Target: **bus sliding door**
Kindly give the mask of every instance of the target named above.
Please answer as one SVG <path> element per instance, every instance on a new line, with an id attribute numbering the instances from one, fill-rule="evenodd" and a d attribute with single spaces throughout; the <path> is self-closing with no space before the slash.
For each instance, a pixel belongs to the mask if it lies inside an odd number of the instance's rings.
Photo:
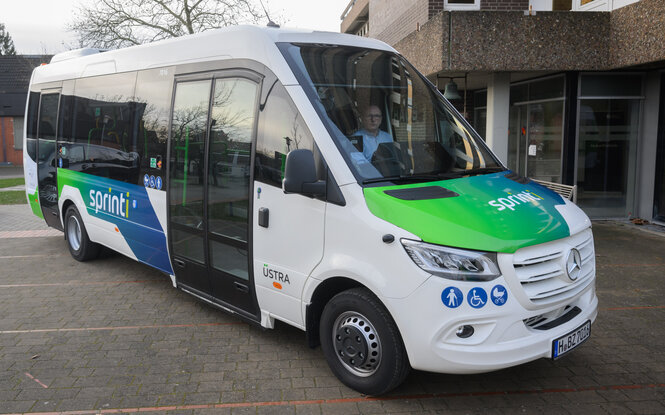
<path id="1" fill-rule="evenodd" d="M 250 265 L 251 261 L 249 249 L 251 145 L 255 132 L 256 105 L 259 80 L 244 76 L 235 76 L 236 70 L 233 74 L 209 75 L 207 79 L 195 78 L 176 82 L 170 145 L 169 222 L 173 264 L 178 284 L 190 292 L 252 318 L 257 318 L 258 310 Z"/>

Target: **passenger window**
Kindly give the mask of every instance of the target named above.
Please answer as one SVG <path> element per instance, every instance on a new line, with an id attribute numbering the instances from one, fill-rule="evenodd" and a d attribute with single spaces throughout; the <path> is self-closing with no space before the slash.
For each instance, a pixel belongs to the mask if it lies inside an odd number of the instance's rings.
<path id="1" fill-rule="evenodd" d="M 135 103 L 133 95 L 136 78 L 136 73 L 124 73 L 76 80 L 74 96 L 63 101 L 63 140 L 70 142 L 64 146 L 63 164 L 70 169 L 135 184 L 139 184 L 139 164 L 140 156 L 138 152 L 137 133 L 134 114 Z"/>
<path id="2" fill-rule="evenodd" d="M 40 96 L 40 92 L 31 91 L 29 94 L 27 117 L 26 144 L 27 148 L 26 148 L 28 156 L 34 161 L 36 161 L 36 143 L 37 135 L 38 115 Z"/>
<path id="3" fill-rule="evenodd" d="M 46 140 L 55 140 L 56 136 L 57 117 L 58 101 L 59 103 L 60 94 L 52 94 L 54 93 L 42 96 L 39 118 L 39 138 Z"/>
<path id="4" fill-rule="evenodd" d="M 166 145 L 168 138 L 169 114 L 171 102 L 174 70 L 170 68 L 159 68 L 161 69 L 146 70 L 138 73 L 137 85 L 135 95 L 136 104 L 135 113 L 138 126 L 137 151 L 141 156 L 139 180 L 139 185 L 143 185 L 143 179 L 144 175 L 159 177 L 164 177 L 166 170 Z"/>
<path id="5" fill-rule="evenodd" d="M 264 183 L 276 186 L 281 188 L 287 154 L 292 150 L 299 149 L 309 149 L 313 151 L 317 160 L 317 172 L 320 179 L 325 179 L 325 171 L 319 151 L 316 147 L 312 136 L 302 117 L 297 110 L 285 88 L 278 82 L 273 88 L 259 117 L 259 129 L 257 139 L 257 145 L 255 161 L 255 179 Z"/>

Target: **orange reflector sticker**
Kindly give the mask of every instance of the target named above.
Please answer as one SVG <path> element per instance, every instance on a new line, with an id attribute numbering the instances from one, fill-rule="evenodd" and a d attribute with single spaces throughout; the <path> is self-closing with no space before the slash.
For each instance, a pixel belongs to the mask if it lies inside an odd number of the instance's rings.
<path id="1" fill-rule="evenodd" d="M 273 286 L 276 288 L 281 290 L 282 289 L 282 285 L 281 284 L 277 282 L 273 282 Z"/>
<path id="2" fill-rule="evenodd" d="M 116 226 L 115 228 L 115 231 L 118 232 L 119 232 L 119 230 Z"/>

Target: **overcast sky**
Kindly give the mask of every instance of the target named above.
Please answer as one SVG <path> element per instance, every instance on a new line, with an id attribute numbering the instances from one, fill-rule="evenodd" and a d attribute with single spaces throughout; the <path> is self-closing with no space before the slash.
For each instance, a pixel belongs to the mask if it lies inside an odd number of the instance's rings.
<path id="1" fill-rule="evenodd" d="M 4 23 L 14 42 L 18 54 L 54 54 L 68 49 L 65 45 L 75 45 L 73 34 L 66 31 L 65 27 L 71 20 L 72 11 L 79 4 L 89 3 L 95 0 L 19 0 L 15 1 L 5 0 L 2 3 L 2 14 L 0 18 L 0 23 Z M 271 12 L 283 18 L 271 17 L 283 26 L 340 32 L 340 16 L 350 0 L 268 0 L 264 2 Z"/>

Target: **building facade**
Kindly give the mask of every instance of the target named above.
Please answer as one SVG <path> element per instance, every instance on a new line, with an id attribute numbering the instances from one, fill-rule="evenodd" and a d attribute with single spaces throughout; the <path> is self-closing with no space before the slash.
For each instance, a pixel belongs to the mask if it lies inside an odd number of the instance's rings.
<path id="1" fill-rule="evenodd" d="M 25 107 L 30 78 L 34 68 L 44 62 L 48 62 L 51 57 L 17 55 L 19 56 L 0 56 L 0 165 L 5 164 L 22 165 L 23 132 Z"/>
<path id="2" fill-rule="evenodd" d="M 665 30 L 665 1 L 659 0 L 352 0 L 342 14 L 342 32 L 374 37 L 391 44 L 443 91 L 451 81 L 459 87 L 461 99 L 452 101 L 510 169 L 528 177 L 578 186 L 578 204 L 593 218 L 615 218 L 636 217 L 665 222 Z"/>

